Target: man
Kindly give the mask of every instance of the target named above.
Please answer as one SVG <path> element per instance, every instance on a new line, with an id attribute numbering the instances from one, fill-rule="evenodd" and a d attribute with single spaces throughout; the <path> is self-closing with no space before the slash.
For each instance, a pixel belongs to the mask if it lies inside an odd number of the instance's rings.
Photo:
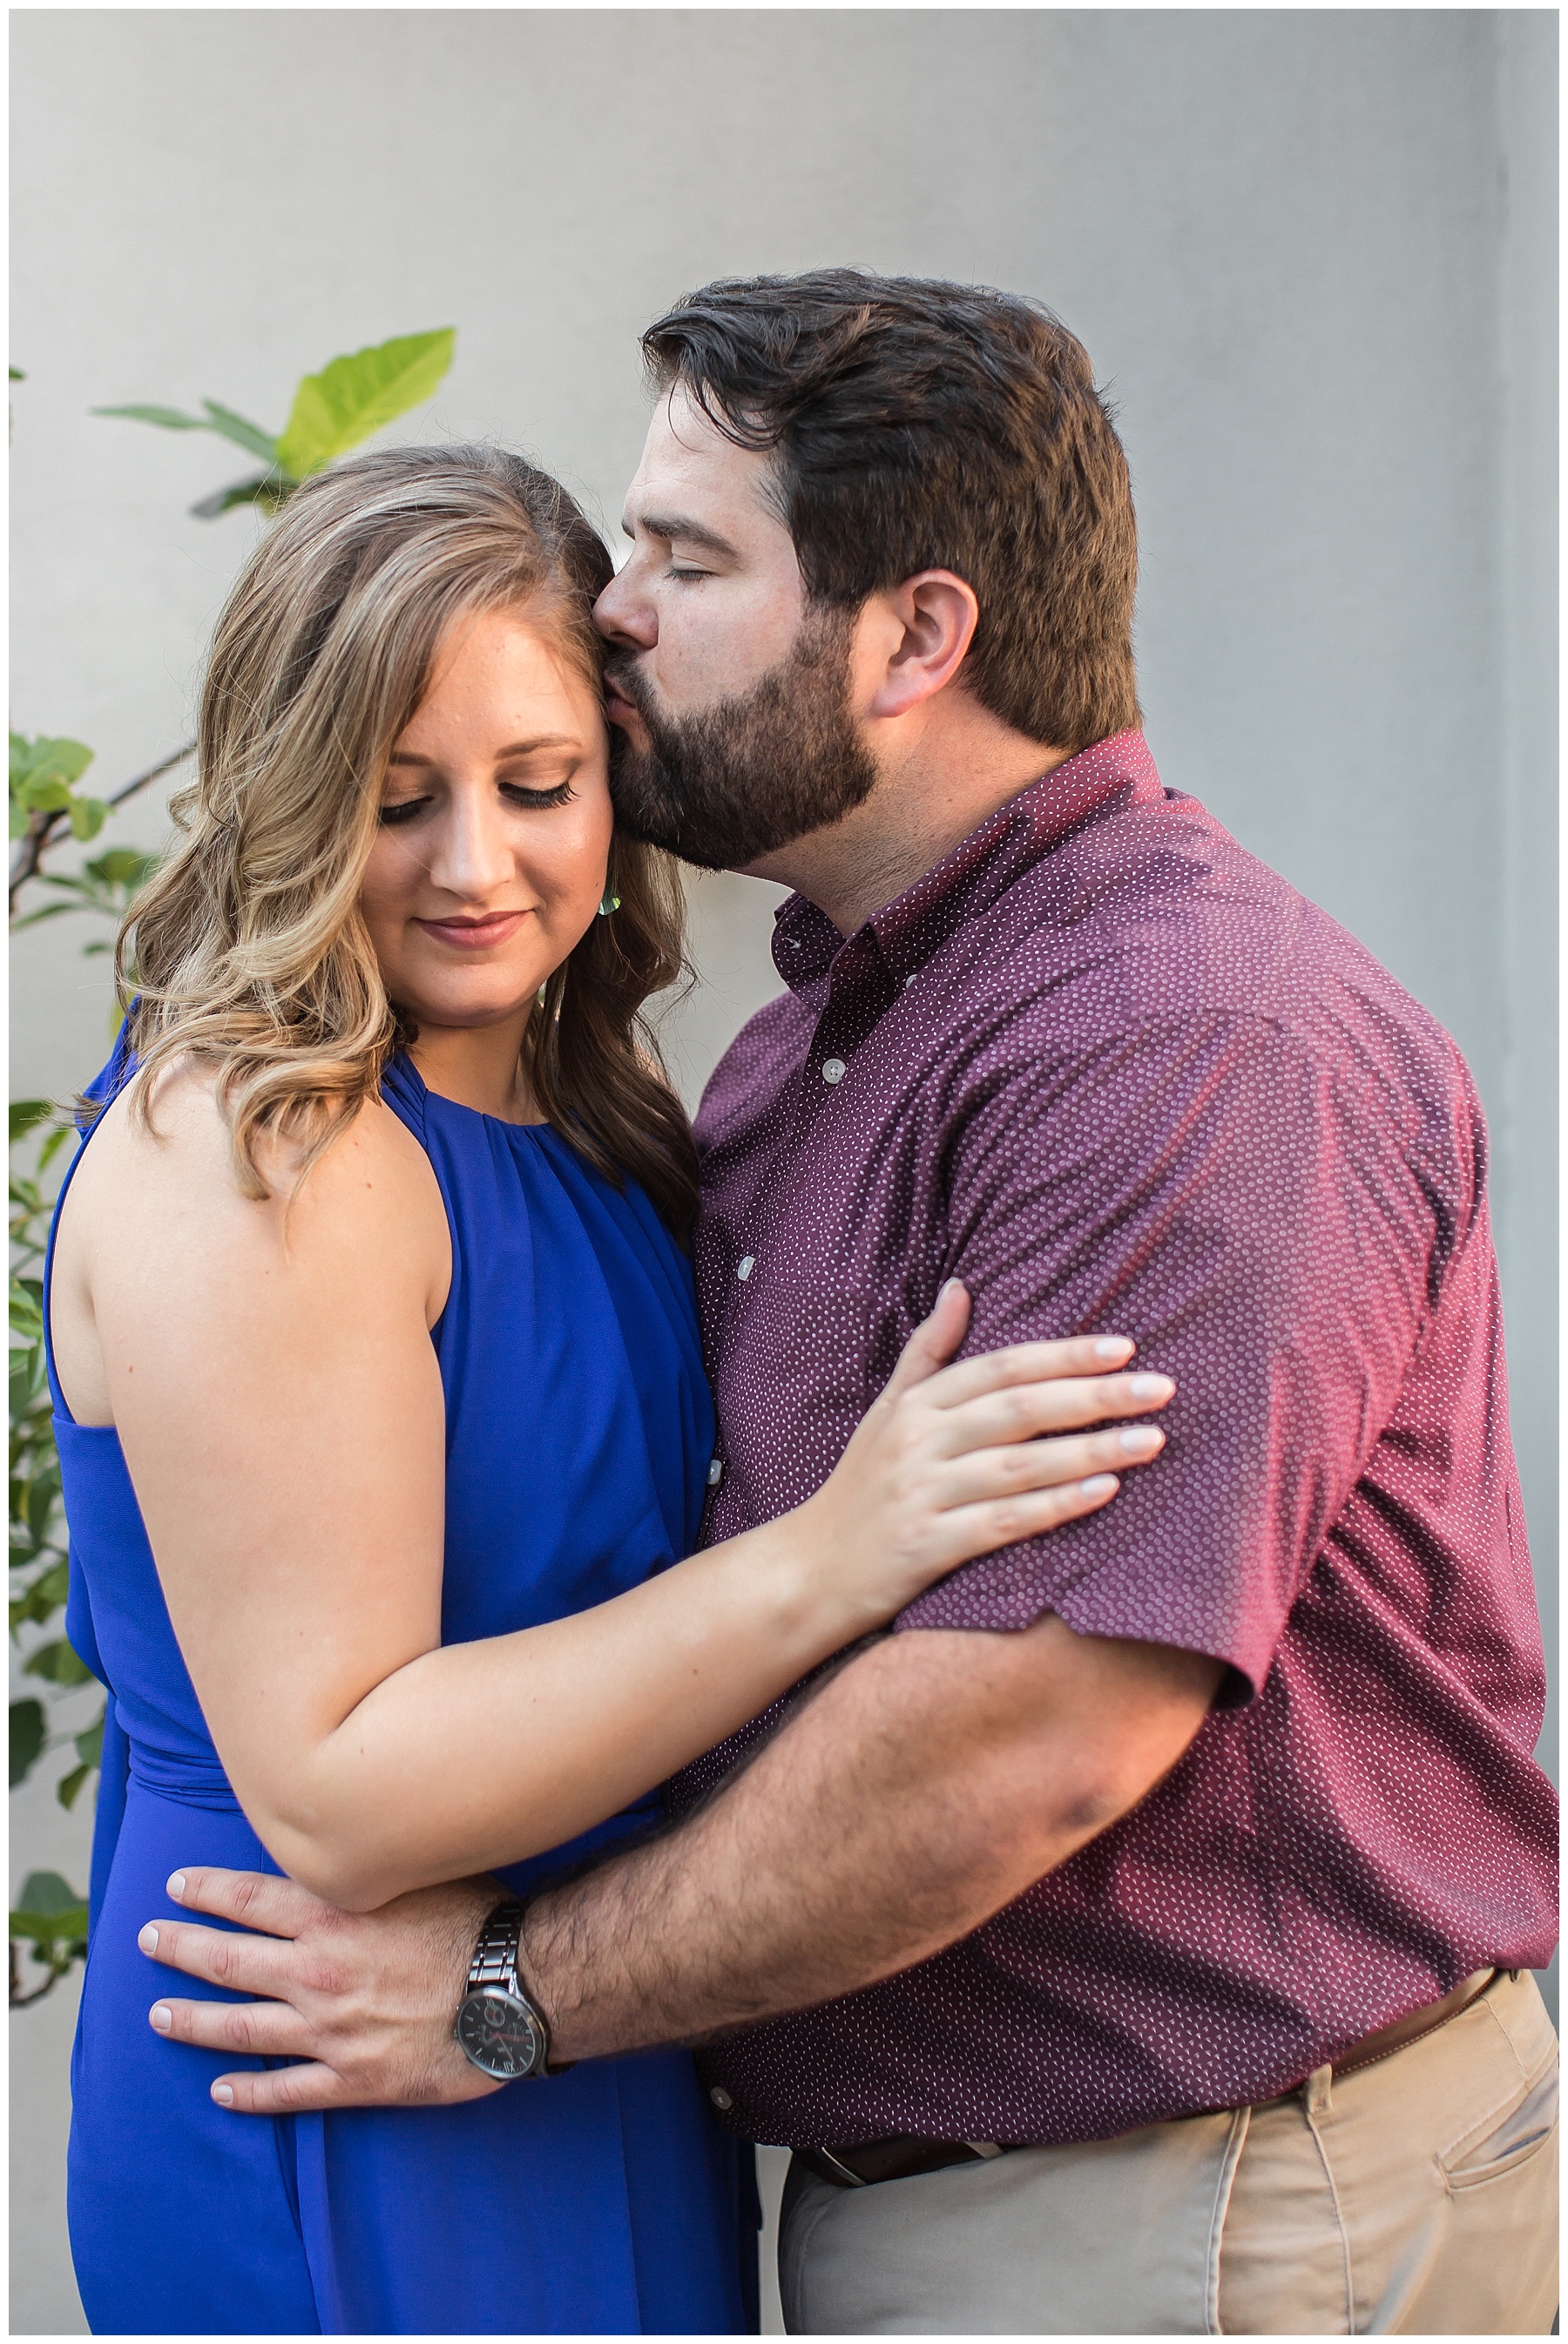
<path id="1" fill-rule="evenodd" d="M 1529 1974 L 1552 1946 L 1553 1803 L 1531 1756 L 1542 1710 L 1542 1652 L 1510 1445 L 1480 1108 L 1454 1046 L 1357 945 L 1158 779 L 1140 732 L 1131 641 L 1136 540 L 1124 458 L 1078 343 L 1029 303 L 950 286 L 828 273 L 707 288 L 644 338 L 659 397 L 625 517 L 633 553 L 601 601 L 623 820 L 689 858 L 788 882 L 774 954 L 789 988 L 733 1045 L 704 1099 L 699 1277 L 721 1431 L 707 1535 L 727 1537 L 816 1488 L 945 1277 L 972 1292 L 971 1349 L 1114 1324 L 1178 1382 L 1166 1459 L 1100 1516 L 971 1565 L 674 1788 L 675 1828 L 528 1905 L 499 1970 L 558 2063 L 691 2039 L 716 2110 L 748 2137 L 795 2146 L 780 2250 L 787 2318 L 800 2331 L 1544 2331 L 1551 2319 L 1554 2043 Z M 192 1874 L 183 1902 L 271 1934 L 253 1939 L 159 1919 L 158 1959 L 279 2003 L 162 2006 L 175 2037 L 312 2062 L 226 2079 L 236 2111 L 464 2096 L 487 2086 L 450 2038 L 491 1890 L 464 1883 L 354 1919 L 278 1881 Z"/>

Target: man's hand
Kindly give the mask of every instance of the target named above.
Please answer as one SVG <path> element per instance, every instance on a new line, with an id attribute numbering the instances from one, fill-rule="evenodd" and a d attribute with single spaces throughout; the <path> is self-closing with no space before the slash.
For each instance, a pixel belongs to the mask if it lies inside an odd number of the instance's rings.
<path id="1" fill-rule="evenodd" d="M 347 1915 L 283 1877 L 193 1866 L 170 1877 L 169 1893 L 183 1907 L 241 1925 L 244 1935 L 161 1916 L 143 1928 L 137 1944 L 160 1963 L 261 2001 L 241 2002 L 160 1998 L 149 2014 L 154 2028 L 174 2040 L 228 2053 L 301 2060 L 304 2066 L 227 2074 L 211 2086 L 214 2099 L 240 2112 L 270 2116 L 363 2105 L 427 2105 L 470 2100 L 500 2087 L 467 2060 L 452 2036 L 453 2021 L 482 1923 L 507 1893 L 494 1881 L 470 1880 L 414 1892 L 366 1915 Z"/>

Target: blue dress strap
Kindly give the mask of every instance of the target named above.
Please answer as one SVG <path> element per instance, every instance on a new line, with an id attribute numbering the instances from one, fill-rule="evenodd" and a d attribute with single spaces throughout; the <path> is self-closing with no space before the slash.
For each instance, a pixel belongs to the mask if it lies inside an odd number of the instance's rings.
<path id="1" fill-rule="evenodd" d="M 129 1746 L 96 1641 L 87 1585 L 67 1531 L 68 1576 L 64 1632 L 74 1652 L 105 1688 L 106 1702 L 89 1880 L 89 1943 L 95 1929 L 124 1815 L 129 1780 Z M 50 1303 L 55 1248 L 61 1206 L 97 1120 L 84 1105 L 75 1115 L 79 1140 L 56 1197 L 46 1243 L 43 1283 L 45 1369 L 55 1414 L 66 1424 L 73 1421 L 56 1377 L 50 1325 Z M 110 1104 L 136 1071 L 126 1022 L 122 1021 L 109 1060 L 81 1095 L 101 1111 Z"/>

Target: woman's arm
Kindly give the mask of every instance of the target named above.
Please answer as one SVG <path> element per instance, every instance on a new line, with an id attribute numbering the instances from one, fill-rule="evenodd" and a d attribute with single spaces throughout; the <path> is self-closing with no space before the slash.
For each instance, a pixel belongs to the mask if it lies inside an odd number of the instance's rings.
<path id="1" fill-rule="evenodd" d="M 1131 1462 L 1114 1433 L 1044 1445 L 1031 1436 L 1161 1404 L 1105 1373 L 1092 1344 L 1040 1346 L 932 1373 L 962 1337 L 968 1302 L 950 1295 L 915 1342 L 823 1490 L 793 1514 L 686 1561 L 595 1610 L 487 1642 L 440 1646 L 445 1406 L 429 1331 L 450 1278 L 445 1212 L 427 1158 L 388 1110 L 367 1107 L 288 1204 L 248 1202 L 233 1187 L 225 1127 L 203 1086 L 186 1077 L 159 1101 L 156 1139 L 113 1109 L 66 1200 L 56 1261 L 55 1349 L 65 1387 L 118 1428 L 178 1640 L 215 1743 L 246 1814 L 278 1864 L 317 1893 L 352 1909 L 558 1845 L 666 1778 L 960 1561 L 1106 1501 L 1077 1486 L 1084 1474 Z"/>

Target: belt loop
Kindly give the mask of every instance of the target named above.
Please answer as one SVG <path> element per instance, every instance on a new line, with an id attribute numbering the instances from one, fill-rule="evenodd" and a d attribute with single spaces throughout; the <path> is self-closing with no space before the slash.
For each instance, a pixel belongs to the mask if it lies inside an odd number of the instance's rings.
<path id="1" fill-rule="evenodd" d="M 1332 2066 L 1325 2064 L 1311 2073 L 1302 2087 L 1306 2112 L 1310 2118 L 1329 2112 L 1332 2102 Z"/>

